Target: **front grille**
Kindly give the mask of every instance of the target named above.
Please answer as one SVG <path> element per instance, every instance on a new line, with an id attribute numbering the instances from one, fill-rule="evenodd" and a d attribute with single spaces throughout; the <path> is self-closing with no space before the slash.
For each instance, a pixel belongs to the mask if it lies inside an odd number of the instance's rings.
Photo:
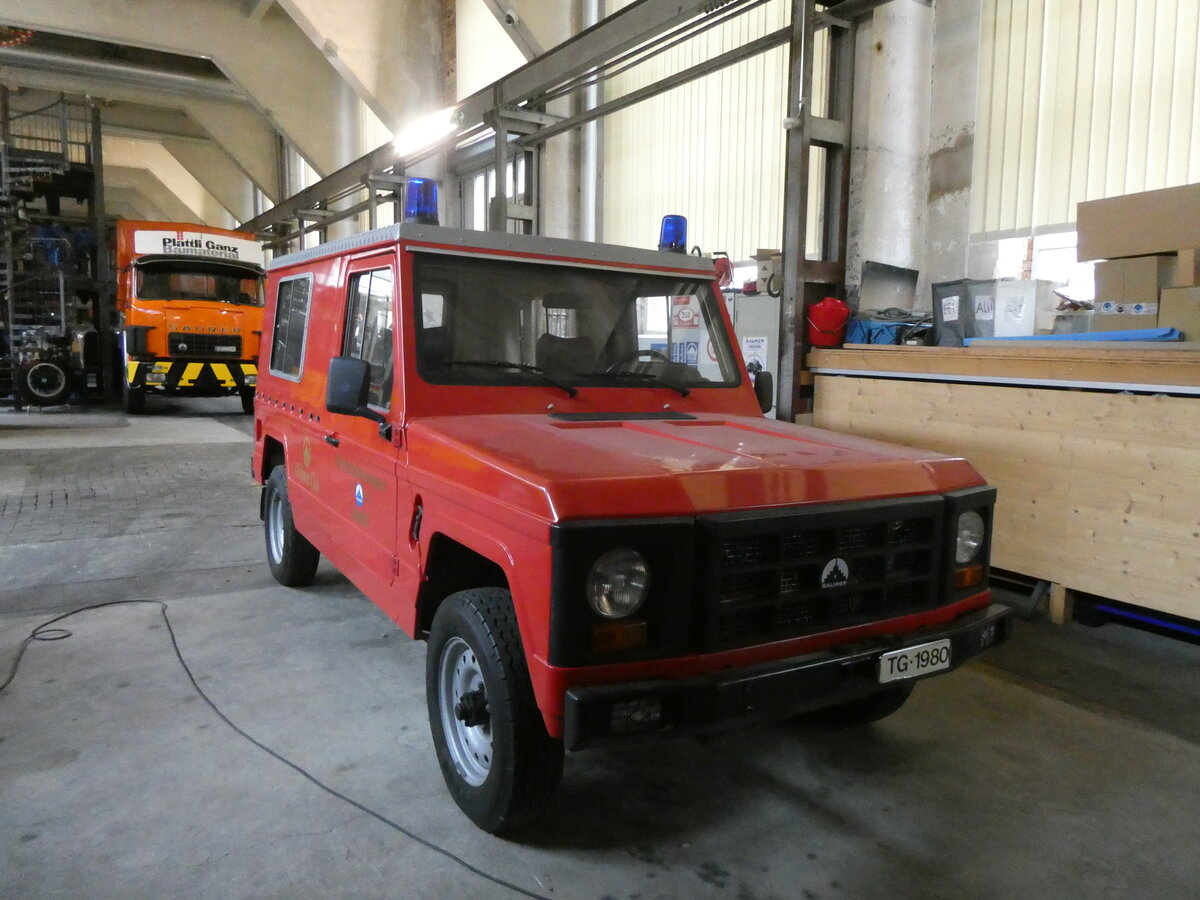
<path id="1" fill-rule="evenodd" d="M 911 499 L 805 507 L 795 511 L 754 516 L 717 516 L 700 519 L 710 569 L 705 586 L 707 611 L 699 638 L 705 649 L 722 649 L 822 632 L 930 609 L 939 602 L 941 543 L 944 503 L 940 495 Z"/>
<path id="2" fill-rule="evenodd" d="M 217 357 L 241 358 L 242 342 L 240 335 L 190 333 L 172 333 L 168 334 L 168 343 L 170 355 L 180 357 L 202 357 L 206 358 Z"/>

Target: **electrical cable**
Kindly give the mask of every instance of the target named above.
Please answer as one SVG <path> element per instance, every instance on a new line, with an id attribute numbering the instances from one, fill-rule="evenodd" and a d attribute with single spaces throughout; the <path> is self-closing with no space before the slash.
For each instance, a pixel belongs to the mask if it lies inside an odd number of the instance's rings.
<path id="1" fill-rule="evenodd" d="M 533 900 L 552 900 L 546 896 L 529 890 L 478 868 L 461 857 L 421 836 L 375 810 L 327 785 L 302 767 L 252 736 L 236 724 L 220 709 L 199 684 L 183 655 L 165 603 L 161 601 L 144 599 L 112 601 L 81 607 L 48 620 L 35 627 L 23 641 L 14 659 L 10 673 L 0 686 L 0 694 L 14 681 L 26 649 L 35 641 L 56 641 L 70 637 L 73 633 L 66 629 L 48 627 L 81 613 L 113 606 L 150 604 L 158 606 L 169 635 L 175 656 L 194 690 L 220 720 L 242 738 L 304 778 L 319 789 L 389 827 L 411 840 L 440 855 L 486 881 Z"/>

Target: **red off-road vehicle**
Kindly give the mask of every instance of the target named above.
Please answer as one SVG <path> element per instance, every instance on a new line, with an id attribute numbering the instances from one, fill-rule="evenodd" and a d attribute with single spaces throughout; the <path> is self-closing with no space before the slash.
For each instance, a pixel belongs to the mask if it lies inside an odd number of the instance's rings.
<path id="1" fill-rule="evenodd" d="M 899 709 L 919 679 L 948 671 L 1008 637 L 1007 610 L 991 603 L 987 579 L 994 492 L 965 460 L 766 419 L 735 342 L 710 261 L 682 254 L 405 223 L 282 257 L 271 264 L 256 406 L 254 474 L 261 483 L 268 561 L 281 584 L 305 586 L 323 554 L 409 635 L 426 640 L 429 721 L 446 783 L 459 806 L 484 830 L 503 831 L 538 813 L 558 785 L 565 750 L 715 727 L 756 717 L 814 714 L 846 722 L 872 721 Z"/>

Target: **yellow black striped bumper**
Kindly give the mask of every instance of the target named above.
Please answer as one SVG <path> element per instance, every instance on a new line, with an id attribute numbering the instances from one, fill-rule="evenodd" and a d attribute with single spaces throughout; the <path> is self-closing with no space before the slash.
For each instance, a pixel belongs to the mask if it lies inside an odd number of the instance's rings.
<path id="1" fill-rule="evenodd" d="M 188 393 L 218 395 L 236 393 L 245 388 L 253 388 L 256 383 L 257 368 L 254 363 L 241 361 L 225 362 L 210 362 L 175 360 L 158 360 L 150 362 L 130 361 L 126 365 L 127 382 L 133 388 L 161 391 L 169 393 Z"/>

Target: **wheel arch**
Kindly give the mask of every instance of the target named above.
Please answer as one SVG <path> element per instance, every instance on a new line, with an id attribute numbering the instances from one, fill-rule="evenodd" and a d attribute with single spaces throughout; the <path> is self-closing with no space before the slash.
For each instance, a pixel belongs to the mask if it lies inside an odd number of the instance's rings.
<path id="1" fill-rule="evenodd" d="M 418 591 L 417 600 L 415 635 L 422 638 L 428 635 L 437 610 L 447 597 L 460 591 L 474 588 L 497 587 L 512 592 L 512 586 L 503 566 L 488 556 L 442 532 L 435 532 L 430 536 L 424 571 L 425 576 Z"/>
<path id="2" fill-rule="evenodd" d="M 283 441 L 268 433 L 263 439 L 261 470 L 258 474 L 261 480 L 265 481 L 275 467 L 285 464 L 286 456 L 286 449 Z"/>

